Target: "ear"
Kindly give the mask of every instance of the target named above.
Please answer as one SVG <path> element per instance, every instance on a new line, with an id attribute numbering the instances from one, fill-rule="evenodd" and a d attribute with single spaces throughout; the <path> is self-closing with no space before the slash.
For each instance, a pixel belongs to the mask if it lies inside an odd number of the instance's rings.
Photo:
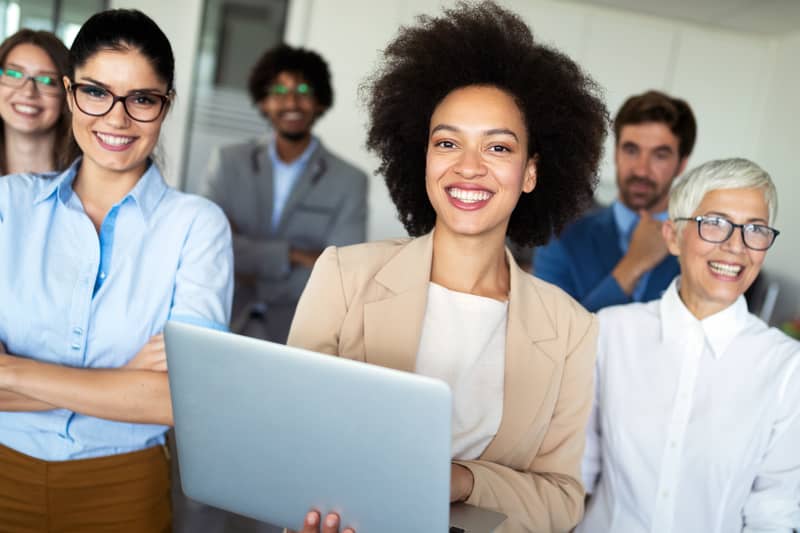
<path id="1" fill-rule="evenodd" d="M 175 101 L 177 94 L 175 89 L 170 89 L 167 94 L 168 98 L 165 104 L 165 108 L 162 114 L 163 117 L 166 117 L 171 110 Z"/>
<path id="2" fill-rule="evenodd" d="M 676 176 L 682 174 L 684 171 L 687 165 L 689 156 L 686 156 L 680 159 L 678 170 L 677 171 Z"/>
<path id="3" fill-rule="evenodd" d="M 65 99 L 70 113 L 74 113 L 72 97 L 72 93 L 70 89 L 71 85 L 71 80 L 66 76 L 62 76 L 62 83 L 64 87 L 65 93 Z"/>
<path id="4" fill-rule="evenodd" d="M 522 190 L 525 193 L 529 193 L 533 191 L 536 185 L 537 179 L 537 172 L 538 154 L 528 159 L 524 172 Z"/>
<path id="5" fill-rule="evenodd" d="M 671 220 L 665 220 L 662 224 L 661 228 L 663 237 L 667 245 L 669 252 L 675 256 L 680 256 L 680 240 L 679 229 L 676 223 Z"/>

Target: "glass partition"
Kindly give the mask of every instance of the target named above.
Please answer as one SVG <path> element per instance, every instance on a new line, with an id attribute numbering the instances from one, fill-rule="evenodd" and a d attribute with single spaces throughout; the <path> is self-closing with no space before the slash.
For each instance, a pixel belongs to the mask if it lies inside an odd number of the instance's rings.
<path id="1" fill-rule="evenodd" d="M 289 0 L 206 0 L 197 56 L 197 64 L 188 130 L 189 134 L 181 176 L 183 189 L 196 193 L 202 186 L 210 153 L 217 146 L 239 142 L 268 133 L 268 124 L 251 102 L 246 88 L 250 70 L 264 51 L 282 42 Z"/>

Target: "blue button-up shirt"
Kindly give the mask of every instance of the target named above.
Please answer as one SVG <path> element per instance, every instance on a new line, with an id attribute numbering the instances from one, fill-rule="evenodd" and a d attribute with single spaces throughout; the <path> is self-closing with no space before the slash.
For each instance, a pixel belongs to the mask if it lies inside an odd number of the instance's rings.
<path id="1" fill-rule="evenodd" d="M 169 189 L 156 166 L 152 164 L 133 189 L 109 211 L 98 234 L 71 187 L 81 160 L 59 176 L 22 174 L 0 177 L 0 338 L 9 353 L 42 361 L 81 368 L 119 368 L 129 361 L 169 319 L 222 329 L 226 328 L 230 313 L 233 265 L 231 235 L 227 220 L 220 208 L 206 199 Z M 166 427 L 104 420 L 62 409 L 40 412 L 0 412 L 0 443 L 23 453 L 46 460 L 63 460 L 101 456 L 139 450 L 163 442 Z"/>
<path id="2" fill-rule="evenodd" d="M 623 255 L 627 252 L 632 235 L 639 222 L 639 217 L 638 213 L 630 209 L 616 199 L 612 204 L 613 213 L 619 236 L 619 245 Z M 632 300 L 638 302 L 643 299 L 651 273 L 651 271 L 647 271 L 641 276 L 634 289 L 631 296 Z M 653 214 L 653 218 L 662 222 L 668 218 L 668 211 Z"/>
<path id="3" fill-rule="evenodd" d="M 290 163 L 287 163 L 281 160 L 277 153 L 276 142 L 273 137 L 269 144 L 268 152 L 273 165 L 273 181 L 274 185 L 273 196 L 272 229 L 274 231 L 278 228 L 283 210 L 296 183 L 299 179 L 305 169 L 309 159 L 320 143 L 314 137 L 309 145 L 299 157 Z"/>

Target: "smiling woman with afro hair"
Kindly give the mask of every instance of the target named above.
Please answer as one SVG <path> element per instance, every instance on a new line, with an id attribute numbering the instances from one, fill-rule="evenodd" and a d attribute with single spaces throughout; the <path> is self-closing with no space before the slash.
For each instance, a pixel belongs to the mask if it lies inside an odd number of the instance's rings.
<path id="1" fill-rule="evenodd" d="M 452 388 L 452 424 L 449 500 L 500 511 L 508 517 L 497 531 L 570 531 L 582 517 L 584 494 L 580 479 L 580 463 L 592 393 L 597 326 L 593 317 L 561 290 L 520 270 L 505 245 L 506 236 L 520 245 L 540 245 L 577 215 L 591 200 L 608 119 L 597 85 L 568 57 L 536 42 L 521 18 L 489 1 L 474 4 L 460 3 L 436 17 L 420 16 L 415 25 L 404 27 L 384 51 L 384 63 L 362 88 L 371 118 L 367 146 L 377 153 L 392 198 L 411 238 L 327 249 L 318 260 L 298 306 L 288 340 L 289 345 L 439 378 Z M 335 533 L 359 517 L 341 516 L 310 511 L 303 522 L 302 533 Z M 421 530 L 411 515 L 408 523 L 394 524 L 397 530 Z M 400 477 L 380 480 L 387 487 L 404 482 Z"/>
<path id="2" fill-rule="evenodd" d="M 528 155 L 536 158 L 537 180 L 535 192 L 521 198 L 511 217 L 507 235 L 519 246 L 541 245 L 590 205 L 596 183 L 596 173 L 609 120 L 597 86 L 571 59 L 554 49 L 535 42 L 529 29 L 520 18 L 490 2 L 447 10 L 442 18 L 420 17 L 420 24 L 406 28 L 385 50 L 386 64 L 362 89 L 367 95 L 371 122 L 366 145 L 381 158 L 379 172 L 384 175 L 389 191 L 407 231 L 413 236 L 423 235 L 433 228 L 436 215 L 428 199 L 425 186 L 425 161 L 430 117 L 441 100 L 454 89 L 471 85 L 496 86 L 512 96 L 524 116 L 528 137 Z"/>

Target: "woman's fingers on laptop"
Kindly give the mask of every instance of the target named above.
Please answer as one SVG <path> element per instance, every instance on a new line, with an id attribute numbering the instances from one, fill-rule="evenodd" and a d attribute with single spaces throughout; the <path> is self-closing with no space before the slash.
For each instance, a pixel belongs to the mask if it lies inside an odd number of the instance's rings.
<path id="1" fill-rule="evenodd" d="M 149 339 L 147 343 L 142 348 L 124 367 L 128 369 L 158 371 L 167 371 L 166 355 L 163 334 L 157 334 Z"/>
<path id="2" fill-rule="evenodd" d="M 324 520 L 320 521 L 320 513 L 312 509 L 305 517 L 302 530 L 298 533 L 339 533 L 339 519 L 338 515 L 334 513 L 330 513 L 325 516 Z M 347 528 L 341 533 L 355 533 L 355 531 L 351 528 Z"/>

